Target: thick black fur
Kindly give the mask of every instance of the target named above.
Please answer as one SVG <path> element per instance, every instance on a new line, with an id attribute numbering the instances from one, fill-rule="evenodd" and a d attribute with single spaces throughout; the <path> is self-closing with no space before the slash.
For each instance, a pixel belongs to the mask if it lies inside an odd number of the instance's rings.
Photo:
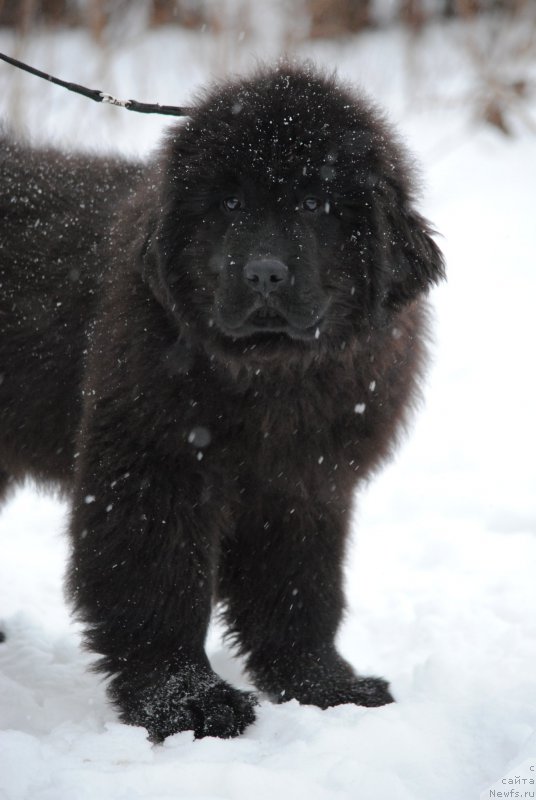
<path id="1" fill-rule="evenodd" d="M 333 644 L 344 606 L 341 572 L 354 490 L 390 454 L 419 386 L 424 350 L 423 293 L 443 276 L 443 261 L 426 222 L 414 208 L 413 180 L 406 155 L 386 123 L 368 102 L 312 69 L 280 66 L 242 81 L 218 86 L 200 99 L 190 120 L 172 127 L 155 159 L 142 165 L 29 148 L 3 137 L 0 156 L 0 415 L 0 474 L 4 490 L 28 476 L 60 486 L 71 499 L 69 594 L 102 669 L 111 676 L 110 693 L 124 721 L 146 726 L 154 740 L 191 728 L 197 737 L 238 735 L 254 718 L 254 696 L 231 687 L 211 670 L 203 646 L 212 606 L 219 601 L 227 627 L 257 687 L 280 702 L 292 698 L 323 707 L 349 702 L 372 706 L 392 702 L 386 681 L 358 676 Z"/>

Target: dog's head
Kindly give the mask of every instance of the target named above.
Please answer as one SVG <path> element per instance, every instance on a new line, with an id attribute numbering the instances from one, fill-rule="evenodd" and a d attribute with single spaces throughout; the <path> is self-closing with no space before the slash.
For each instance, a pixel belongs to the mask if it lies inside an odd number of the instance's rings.
<path id="1" fill-rule="evenodd" d="M 218 87 L 200 101 L 188 122 L 173 130 L 164 147 L 162 157 L 163 192 L 157 229 L 146 255 L 157 265 L 158 278 L 184 324 L 227 353 L 269 353 L 275 350 L 302 352 L 306 348 L 337 346 L 375 326 L 386 325 L 395 313 L 443 276 L 443 260 L 426 221 L 414 210 L 411 173 L 405 154 L 380 114 L 368 103 L 312 69 L 281 66 L 245 80 Z"/>

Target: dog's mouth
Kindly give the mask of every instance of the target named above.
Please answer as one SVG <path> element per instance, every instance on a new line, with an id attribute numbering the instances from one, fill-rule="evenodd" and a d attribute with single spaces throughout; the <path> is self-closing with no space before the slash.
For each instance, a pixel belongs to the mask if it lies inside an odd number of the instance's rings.
<path id="1" fill-rule="evenodd" d="M 251 313 L 245 323 L 261 330 L 280 330 L 289 326 L 288 320 L 279 312 L 275 308 L 268 306 L 264 306 Z"/>
<path id="2" fill-rule="evenodd" d="M 271 299 L 251 303 L 249 307 L 233 308 L 224 303 L 215 302 L 213 321 L 220 333 L 226 338 L 241 340 L 248 338 L 257 340 L 259 344 L 263 341 L 277 343 L 286 340 L 314 343 L 320 336 L 326 326 L 328 310 L 332 302 L 328 296 L 314 302 L 288 305 Z"/>
<path id="3" fill-rule="evenodd" d="M 308 341 L 318 338 L 323 319 L 315 316 L 314 325 L 304 325 L 301 320 L 295 321 L 282 310 L 271 305 L 265 304 L 251 310 L 242 322 L 231 329 L 227 329 L 226 333 L 234 338 L 255 337 L 261 337 L 265 339 L 283 336 L 294 340 Z"/>

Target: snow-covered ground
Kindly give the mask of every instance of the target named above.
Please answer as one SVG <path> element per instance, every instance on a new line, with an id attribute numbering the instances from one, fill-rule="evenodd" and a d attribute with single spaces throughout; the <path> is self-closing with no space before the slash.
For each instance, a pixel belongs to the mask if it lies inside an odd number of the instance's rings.
<path id="1" fill-rule="evenodd" d="M 29 489 L 21 490 L 0 515 L 0 609 L 8 639 L 0 648 L 0 799 L 5 800 L 190 800 L 275 800 L 470 800 L 523 761 L 536 765 L 536 445 L 534 367 L 534 299 L 536 295 L 536 139 L 522 120 L 512 140 L 472 122 L 465 99 L 474 80 L 456 28 L 448 33 L 431 32 L 424 44 L 416 44 L 397 31 L 299 49 L 364 87 L 387 107 L 422 164 L 426 187 L 422 207 L 440 231 L 448 263 L 449 283 L 434 292 L 436 344 L 424 404 L 411 436 L 394 462 L 360 498 L 347 574 L 349 610 L 340 638 L 342 651 L 360 670 L 389 677 L 398 703 L 377 710 L 345 706 L 322 711 L 293 702 L 279 707 L 262 701 L 257 722 L 239 740 L 193 739 L 190 733 L 178 734 L 156 748 L 147 742 L 144 730 L 120 725 L 106 702 L 103 683 L 85 669 L 91 659 L 80 650 L 77 628 L 70 622 L 61 587 L 66 554 L 64 505 Z M 243 69 L 256 58 L 274 56 L 278 38 L 212 42 L 206 37 L 165 31 L 116 43 L 114 52 L 99 56 L 85 37 L 74 32 L 35 37 L 21 49 L 10 35 L 0 31 L 0 48 L 69 79 L 138 99 L 185 104 L 196 86 L 226 68 Z M 142 153 L 153 145 L 167 122 L 93 104 L 0 65 L 0 115 L 25 128 L 37 140 L 49 139 L 71 146 Z M 209 636 L 209 652 L 215 668 L 232 682 L 246 683 L 215 628 Z M 536 785 L 519 783 L 514 790 L 535 792 Z M 497 791 L 509 791 L 513 785 L 497 784 Z"/>

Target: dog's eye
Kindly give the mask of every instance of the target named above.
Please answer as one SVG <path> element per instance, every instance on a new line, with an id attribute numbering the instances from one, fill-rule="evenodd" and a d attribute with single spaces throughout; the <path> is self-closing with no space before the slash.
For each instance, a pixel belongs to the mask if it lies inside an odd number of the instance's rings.
<path id="1" fill-rule="evenodd" d="M 321 202 L 318 198 L 314 197 L 307 197 L 302 201 L 302 206 L 305 210 L 313 212 L 318 210 L 321 206 Z"/>
<path id="2" fill-rule="evenodd" d="M 232 196 L 230 197 L 226 197 L 223 201 L 223 205 L 226 210 L 231 211 L 237 211 L 243 206 L 241 201 L 238 197 Z"/>

